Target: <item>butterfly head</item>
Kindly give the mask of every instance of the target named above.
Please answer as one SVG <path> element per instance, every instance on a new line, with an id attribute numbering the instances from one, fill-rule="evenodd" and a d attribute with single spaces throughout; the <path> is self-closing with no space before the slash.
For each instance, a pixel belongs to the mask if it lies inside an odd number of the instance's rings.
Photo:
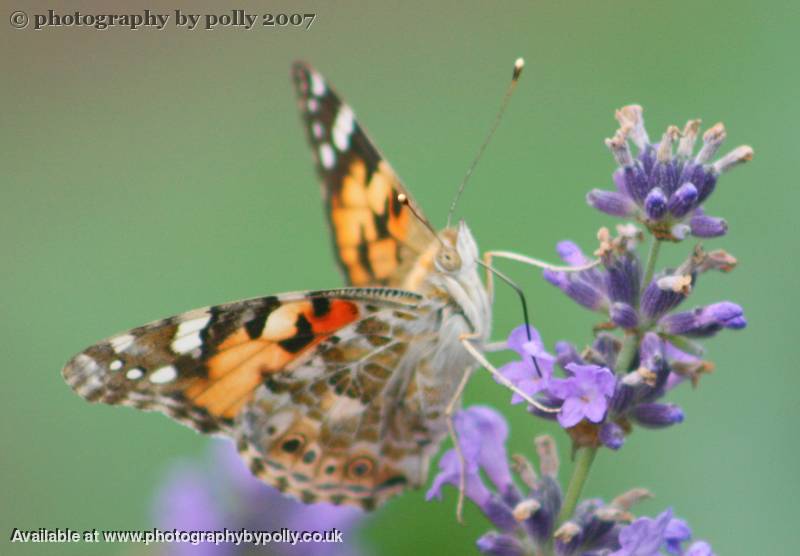
<path id="1" fill-rule="evenodd" d="M 438 235 L 441 244 L 435 258 L 435 266 L 438 271 L 446 274 L 453 275 L 474 272 L 476 268 L 479 254 L 477 244 L 471 232 L 462 219 L 457 228 L 447 228 Z"/>

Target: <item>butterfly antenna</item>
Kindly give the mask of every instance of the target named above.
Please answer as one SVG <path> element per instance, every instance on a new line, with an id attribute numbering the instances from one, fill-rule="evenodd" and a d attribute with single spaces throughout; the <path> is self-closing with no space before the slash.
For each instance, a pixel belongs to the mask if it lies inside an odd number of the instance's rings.
<path id="1" fill-rule="evenodd" d="M 447 227 L 450 227 L 452 215 L 469 179 L 500 123 L 505 112 L 511 97 L 515 89 L 524 66 L 524 59 L 520 57 L 515 62 L 511 82 L 506 92 L 501 105 L 490 130 L 462 181 L 450 207 L 447 220 Z"/>
<path id="2" fill-rule="evenodd" d="M 526 299 L 523 291 L 513 280 L 500 271 L 485 263 L 479 260 L 478 259 L 477 263 L 492 273 L 512 288 L 517 294 L 521 302 L 524 322 L 528 342 L 532 341 L 531 330 L 529 319 Z M 531 355 L 532 360 L 537 373 L 540 378 L 544 376 L 540 368 L 536 357 Z"/>
<path id="3" fill-rule="evenodd" d="M 440 244 L 444 245 L 441 239 L 438 234 L 429 222 L 419 213 L 415 209 L 412 205 L 407 195 L 403 193 L 399 193 L 397 196 L 397 201 L 408 208 L 414 217 L 415 217 L 432 233 L 433 237 L 437 239 Z"/>

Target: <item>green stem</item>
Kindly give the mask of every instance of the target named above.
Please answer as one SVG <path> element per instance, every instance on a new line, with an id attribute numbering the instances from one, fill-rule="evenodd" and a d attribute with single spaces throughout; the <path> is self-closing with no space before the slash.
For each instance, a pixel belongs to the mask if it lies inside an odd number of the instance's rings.
<path id="1" fill-rule="evenodd" d="M 597 451 L 597 447 L 584 446 L 577 450 L 575 458 L 575 463 L 559 517 L 558 523 L 562 523 L 571 517 L 574 511 L 579 499 L 585 483 L 588 477 L 591 466 L 595 458 Z"/>
<path id="2" fill-rule="evenodd" d="M 634 360 L 638 349 L 642 333 L 640 332 L 631 332 L 626 334 L 616 362 L 615 369 L 618 373 L 626 373 L 630 371 L 630 367 Z"/>
<path id="3" fill-rule="evenodd" d="M 649 249 L 642 286 L 642 288 L 646 288 L 652 280 L 654 274 L 656 262 L 662 241 L 654 237 Z"/>

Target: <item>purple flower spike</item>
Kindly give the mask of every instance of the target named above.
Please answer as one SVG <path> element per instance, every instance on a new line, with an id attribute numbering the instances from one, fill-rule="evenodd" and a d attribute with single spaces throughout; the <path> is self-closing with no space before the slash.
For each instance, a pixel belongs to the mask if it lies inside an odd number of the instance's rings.
<path id="1" fill-rule="evenodd" d="M 624 217 L 635 215 L 637 211 L 637 205 L 630 197 L 622 193 L 597 189 L 593 189 L 587 195 L 586 200 L 589 205 L 603 212 L 613 216 Z"/>
<path id="2" fill-rule="evenodd" d="M 509 535 L 499 534 L 491 530 L 478 539 L 476 544 L 481 553 L 496 556 L 522 556 L 525 552 L 521 543 L 516 537 Z"/>
<path id="3" fill-rule="evenodd" d="M 726 226 L 723 220 L 702 216 L 701 204 L 711 195 L 721 174 L 751 159 L 754 151 L 748 146 L 738 147 L 714 163 L 713 159 L 726 137 L 724 125 L 716 124 L 703 135 L 703 144 L 697 155 L 693 155 L 700 124 L 700 120 L 690 120 L 681 132 L 676 126 L 669 126 L 658 143 L 651 143 L 645 128 L 640 106 L 633 105 L 622 108 L 615 113 L 620 126 L 613 138 L 605 140 L 619 167 L 612 176 L 617 191 L 592 190 L 587 196 L 587 202 L 595 208 L 613 216 L 629 217 L 633 216 L 645 224 L 657 238 L 677 241 L 681 240 L 690 232 L 697 237 L 715 237 L 725 233 Z M 630 142 L 637 148 L 635 157 Z"/>
<path id="4" fill-rule="evenodd" d="M 634 407 L 631 411 L 630 416 L 640 425 L 649 428 L 664 428 L 684 421 L 684 412 L 680 407 L 674 404 L 652 403 L 643 403 Z"/>
<path id="5" fill-rule="evenodd" d="M 665 540 L 664 536 L 667 527 L 672 519 L 672 512 L 669 508 L 655 519 L 646 517 L 638 518 L 630 525 L 622 529 L 619 535 L 620 549 L 612 553 L 611 556 L 657 556 Z"/>
<path id="6" fill-rule="evenodd" d="M 723 328 L 735 329 L 741 329 L 746 327 L 747 322 L 740 306 L 731 302 L 721 302 L 690 311 L 671 314 L 664 317 L 659 321 L 659 329 L 668 334 L 698 337 L 706 337 L 714 335 Z"/>
<path id="7" fill-rule="evenodd" d="M 654 187 L 648 194 L 645 200 L 644 207 L 648 218 L 652 220 L 659 220 L 667 213 L 667 199 L 663 191 L 658 187 Z"/>
<path id="8" fill-rule="evenodd" d="M 616 382 L 614 376 L 609 369 L 595 365 L 578 365 L 570 362 L 566 368 L 572 372 L 572 376 L 566 379 L 554 379 L 548 389 L 550 394 L 563 401 L 561 410 L 556 417 L 563 428 L 571 428 L 584 419 L 597 423 L 602 421 L 608 408 L 609 399 L 613 395 Z"/>
<path id="9" fill-rule="evenodd" d="M 625 440 L 625 434 L 623 429 L 617 424 L 613 422 L 606 422 L 600 427 L 599 437 L 602 443 L 607 447 L 613 450 L 617 450 L 621 448 Z"/>
<path id="10" fill-rule="evenodd" d="M 699 196 L 697 189 L 693 183 L 689 182 L 679 187 L 670 197 L 667 208 L 672 215 L 677 218 L 683 218 L 694 208 Z"/>
<path id="11" fill-rule="evenodd" d="M 690 225 L 692 234 L 698 237 L 706 238 L 710 238 L 722 236 L 726 234 L 728 229 L 727 222 L 721 218 L 713 217 L 702 214 L 697 214 L 691 218 Z"/>

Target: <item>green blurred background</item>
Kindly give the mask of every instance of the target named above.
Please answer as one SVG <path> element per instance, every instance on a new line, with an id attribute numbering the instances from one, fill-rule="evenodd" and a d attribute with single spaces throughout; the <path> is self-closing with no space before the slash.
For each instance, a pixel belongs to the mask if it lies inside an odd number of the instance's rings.
<path id="1" fill-rule="evenodd" d="M 130 554 L 132 546 L 11 546 L 11 528 L 133 529 L 150 527 L 154 491 L 174 459 L 204 454 L 208 440 L 158 415 L 84 403 L 62 381 L 59 370 L 70 356 L 95 340 L 145 322 L 199 306 L 289 290 L 338 286 L 311 162 L 297 115 L 288 70 L 293 59 L 308 59 L 342 92 L 434 222 L 441 226 L 458 182 L 487 131 L 517 56 L 526 57 L 527 70 L 495 140 L 477 170 L 460 206 L 483 248 L 504 248 L 554 260 L 554 242 L 568 237 L 592 248 L 597 227 L 615 223 L 584 205 L 588 188 L 609 186 L 614 162 L 601 141 L 616 129 L 612 110 L 630 102 L 643 103 L 651 137 L 668 125 L 701 116 L 706 127 L 722 119 L 729 129 L 728 147 L 748 143 L 757 151 L 754 162 L 725 176 L 707 208 L 730 221 L 730 235 L 706 244 L 731 250 L 741 261 L 736 273 L 704 276 L 690 304 L 730 298 L 745 306 L 750 328 L 721 335 L 707 345 L 718 370 L 693 391 L 685 387 L 672 396 L 688 414 L 685 424 L 666 431 L 634 434 L 620 453 L 601 452 L 585 494 L 609 498 L 633 486 L 646 486 L 658 496 L 637 509 L 651 515 L 670 505 L 722 554 L 797 554 L 799 376 L 796 369 L 797 233 L 798 9 L 793 2 L 586 2 L 302 2 L 297 7 L 319 15 L 311 30 L 175 30 L 171 21 L 166 30 L 12 29 L 7 15 L 17 9 L 124 13 L 144 10 L 224 13 L 228 8 L 204 2 L 131 3 L 123 9 L 101 2 L 4 2 L 0 28 L 3 75 L 0 158 L 0 334 L 3 360 L 0 375 L 0 535 L 3 554 Z M 398 498 L 364 522 L 358 540 L 369 554 L 472 552 L 475 539 L 489 527 L 477 511 L 467 510 L 465 527 L 455 524 L 452 488 L 442 503 L 424 503 L 419 491 Z M 527 287 L 535 322 L 549 344 L 563 338 L 585 344 L 594 319 L 528 269 L 508 262 L 500 265 Z M 533 455 L 532 437 L 548 428 L 507 404 L 509 394 L 481 373 L 469 386 L 465 400 L 500 406 L 512 423 L 511 449 Z M 501 288 L 496 309 L 496 338 L 520 322 L 514 295 Z M 292 2 L 231 4 L 254 13 L 299 11 Z M 677 261 L 691 246 L 669 247 L 665 260 Z M 566 479 L 569 469 L 567 443 L 559 436 Z"/>

